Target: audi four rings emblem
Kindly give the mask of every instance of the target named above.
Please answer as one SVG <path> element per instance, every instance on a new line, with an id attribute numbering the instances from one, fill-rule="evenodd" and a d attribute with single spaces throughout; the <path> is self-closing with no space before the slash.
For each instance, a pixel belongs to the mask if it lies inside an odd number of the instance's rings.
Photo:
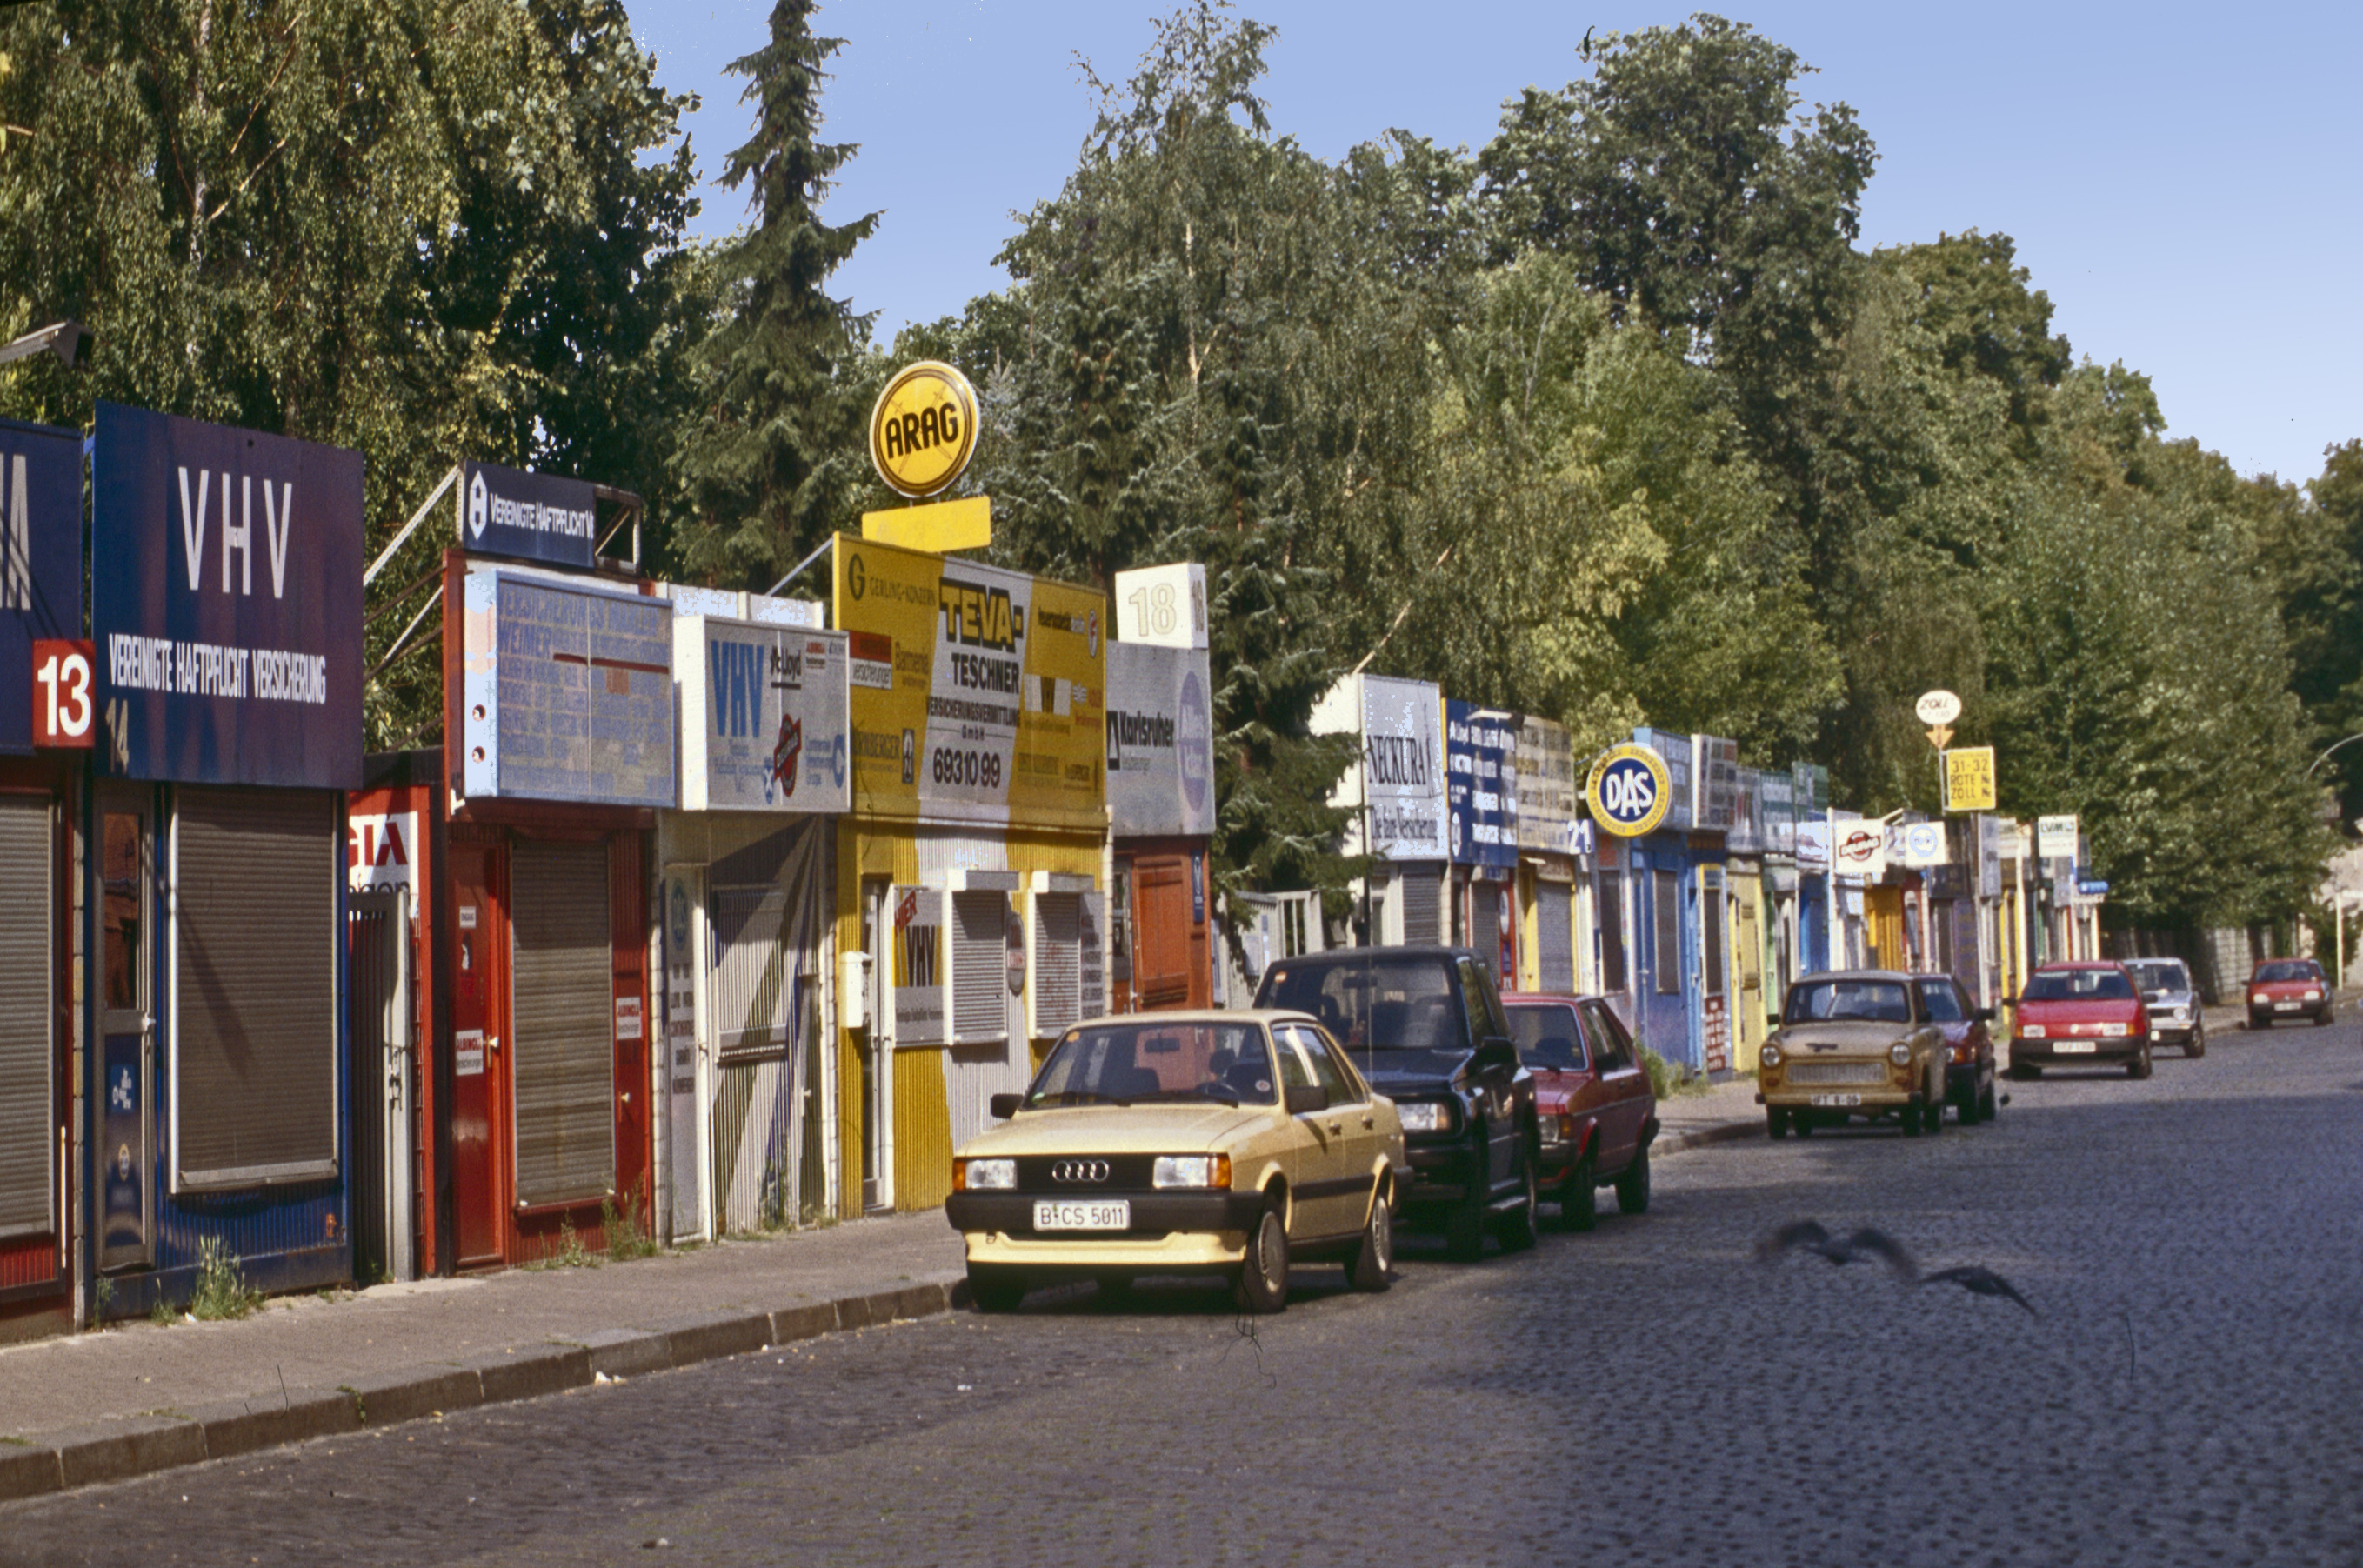
<path id="1" fill-rule="evenodd" d="M 1052 1164 L 1050 1173 L 1054 1180 L 1064 1183 L 1104 1183 L 1109 1177 L 1109 1163 L 1104 1160 L 1060 1160 Z"/>

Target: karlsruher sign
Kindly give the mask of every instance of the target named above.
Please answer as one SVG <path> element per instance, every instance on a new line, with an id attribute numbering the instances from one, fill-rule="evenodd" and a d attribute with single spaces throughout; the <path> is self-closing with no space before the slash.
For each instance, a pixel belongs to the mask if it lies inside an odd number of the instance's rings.
<path id="1" fill-rule="evenodd" d="M 352 789 L 361 783 L 363 464 L 359 452 L 103 403 L 95 413 L 91 591 L 105 771 L 116 776 L 180 782 Z"/>
<path id="2" fill-rule="evenodd" d="M 462 464 L 460 506 L 464 546 L 470 551 L 588 571 L 594 565 L 596 516 L 594 485 L 585 481 L 518 471 L 489 463 L 471 462 Z"/>
<path id="3" fill-rule="evenodd" d="M 38 639 L 78 639 L 82 630 L 81 522 L 82 518 L 81 438 L 76 432 L 0 420 L 0 752 L 20 754 L 33 751 L 39 738 L 36 712 L 61 702 L 85 714 L 95 696 L 86 678 L 80 692 L 57 693 L 53 671 L 50 691 L 38 692 L 33 644 Z"/>
<path id="4" fill-rule="evenodd" d="M 1107 644 L 1106 785 L 1112 831 L 1118 837 L 1204 836 L 1213 831 L 1215 814 L 1209 659 L 1205 651 L 1129 642 Z"/>

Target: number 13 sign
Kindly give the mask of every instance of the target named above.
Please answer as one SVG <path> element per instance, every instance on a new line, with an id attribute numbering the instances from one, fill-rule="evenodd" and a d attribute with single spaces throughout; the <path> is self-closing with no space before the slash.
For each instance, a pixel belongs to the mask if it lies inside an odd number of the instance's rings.
<path id="1" fill-rule="evenodd" d="M 34 745 L 43 748 L 91 748 L 94 745 L 94 645 L 85 639 L 35 639 L 32 644 Z"/>

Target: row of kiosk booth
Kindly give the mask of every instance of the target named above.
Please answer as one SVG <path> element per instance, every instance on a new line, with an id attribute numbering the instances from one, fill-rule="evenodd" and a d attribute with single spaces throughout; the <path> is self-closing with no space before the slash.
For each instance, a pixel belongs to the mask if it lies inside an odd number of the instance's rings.
<path id="1" fill-rule="evenodd" d="M 358 453 L 104 404 L 91 433 L 0 424 L 0 1339 L 182 1307 L 209 1267 L 266 1293 L 512 1265 L 636 1237 L 671 1243 L 941 1202 L 951 1150 L 1071 1020 L 1107 1009 L 1209 1004 L 1215 978 L 1207 853 L 1215 791 L 1204 573 L 1186 565 L 1124 574 L 1111 595 L 849 535 L 827 546 L 826 603 L 659 584 L 604 549 L 635 522 L 633 498 L 575 481 L 463 462 L 411 520 L 449 519 L 438 566 L 364 611 L 364 582 L 404 550 L 408 529 L 369 565 Z M 364 754 L 365 617 L 396 613 L 442 657 L 442 745 Z"/>

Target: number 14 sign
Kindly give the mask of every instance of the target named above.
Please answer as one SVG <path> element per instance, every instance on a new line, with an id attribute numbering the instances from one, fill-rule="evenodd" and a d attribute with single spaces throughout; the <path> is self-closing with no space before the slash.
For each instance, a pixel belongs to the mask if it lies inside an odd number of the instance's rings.
<path id="1" fill-rule="evenodd" d="M 91 748 L 94 745 L 94 647 L 91 641 L 75 639 L 35 639 L 32 644 L 32 671 L 33 742 L 39 748 Z"/>

